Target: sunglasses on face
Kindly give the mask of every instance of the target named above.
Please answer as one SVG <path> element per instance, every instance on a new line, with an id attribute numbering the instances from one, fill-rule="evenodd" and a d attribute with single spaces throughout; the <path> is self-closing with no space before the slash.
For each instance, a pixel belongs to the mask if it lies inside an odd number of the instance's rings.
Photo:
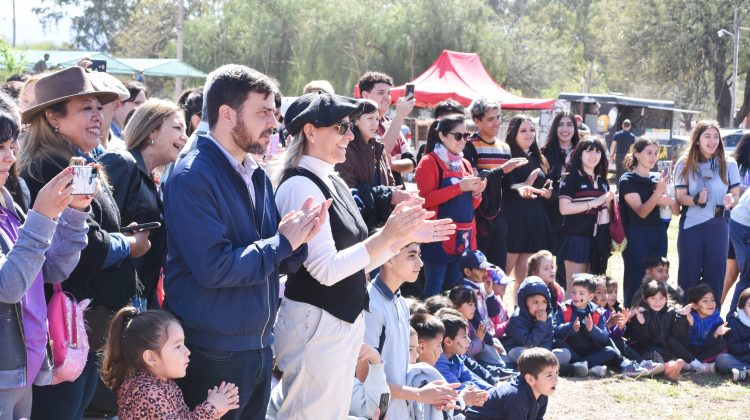
<path id="1" fill-rule="evenodd" d="M 345 135 L 348 131 L 352 130 L 354 126 L 354 122 L 344 121 L 343 121 L 338 124 L 334 127 L 337 127 L 338 133 L 340 135 Z"/>
<path id="2" fill-rule="evenodd" d="M 457 142 L 464 140 L 464 141 L 468 140 L 471 135 L 471 133 L 466 132 L 462 133 L 458 132 L 451 132 L 446 134 L 451 135 L 452 135 Z"/>

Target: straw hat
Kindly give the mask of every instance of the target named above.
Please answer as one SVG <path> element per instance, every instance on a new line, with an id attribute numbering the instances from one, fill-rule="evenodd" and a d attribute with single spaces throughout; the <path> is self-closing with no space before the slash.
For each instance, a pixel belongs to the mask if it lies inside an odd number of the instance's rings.
<path id="1" fill-rule="evenodd" d="M 109 90 L 96 90 L 92 84 L 83 68 L 77 66 L 62 70 L 39 79 L 35 86 L 36 104 L 22 113 L 22 123 L 29 123 L 38 113 L 55 104 L 71 99 L 86 96 L 97 96 L 102 104 L 108 103 L 118 98 L 118 92 Z"/>

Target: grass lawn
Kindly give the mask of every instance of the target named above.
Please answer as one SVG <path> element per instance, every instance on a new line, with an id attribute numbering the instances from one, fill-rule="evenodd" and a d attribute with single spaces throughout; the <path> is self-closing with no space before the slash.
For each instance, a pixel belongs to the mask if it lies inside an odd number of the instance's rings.
<path id="1" fill-rule="evenodd" d="M 619 419 L 683 419 L 688 418 L 703 419 L 747 419 L 750 415 L 750 383 L 746 382 L 740 385 L 734 384 L 725 376 L 706 377 L 702 375 L 684 374 L 678 382 L 667 381 L 663 378 L 635 380 L 614 375 L 602 380 L 589 378 L 584 380 L 560 378 L 556 393 L 552 396 L 546 418 L 554 419 L 597 419 L 615 416 Z M 670 261 L 670 281 L 676 285 L 678 260 L 677 251 L 678 217 L 674 217 L 670 225 L 668 257 Z M 608 274 L 620 282 L 620 301 L 622 301 L 623 260 L 620 254 L 614 254 L 609 261 Z M 506 300 L 513 294 L 508 293 Z"/>

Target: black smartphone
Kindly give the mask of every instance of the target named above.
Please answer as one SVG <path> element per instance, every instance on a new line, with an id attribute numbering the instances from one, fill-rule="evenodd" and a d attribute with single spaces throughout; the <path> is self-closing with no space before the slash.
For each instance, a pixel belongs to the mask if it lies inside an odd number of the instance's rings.
<path id="1" fill-rule="evenodd" d="M 90 60 L 92 64 L 91 64 L 90 68 L 92 71 L 103 72 L 107 72 L 107 61 L 105 60 Z"/>
<path id="2" fill-rule="evenodd" d="M 383 420 L 385 417 L 389 402 L 390 394 L 388 393 L 383 393 L 380 398 L 379 407 L 380 412 L 379 419 L 377 420 Z"/>
<path id="3" fill-rule="evenodd" d="M 485 180 L 490 174 L 490 171 L 485 169 L 484 169 L 478 175 L 481 180 Z"/>
<path id="4" fill-rule="evenodd" d="M 407 98 L 413 97 L 415 92 L 415 85 L 413 84 L 406 84 L 405 87 L 405 95 L 403 95 Z"/>
<path id="5" fill-rule="evenodd" d="M 161 222 L 149 222 L 147 223 L 139 224 L 120 228 L 120 232 L 122 233 L 137 232 L 135 231 L 148 230 L 155 229 L 161 227 Z"/>

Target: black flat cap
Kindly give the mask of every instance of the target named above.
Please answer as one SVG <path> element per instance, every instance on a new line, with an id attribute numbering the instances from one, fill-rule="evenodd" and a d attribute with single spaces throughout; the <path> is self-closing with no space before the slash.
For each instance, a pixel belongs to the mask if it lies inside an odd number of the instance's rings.
<path id="1" fill-rule="evenodd" d="M 284 115 L 284 119 L 286 128 L 291 135 L 295 135 L 300 132 L 306 123 L 310 123 L 317 127 L 324 127 L 331 126 L 338 123 L 344 118 L 352 114 L 361 106 L 362 102 L 355 99 L 339 95 L 327 93 L 310 93 L 298 97 L 289 107 Z"/>

